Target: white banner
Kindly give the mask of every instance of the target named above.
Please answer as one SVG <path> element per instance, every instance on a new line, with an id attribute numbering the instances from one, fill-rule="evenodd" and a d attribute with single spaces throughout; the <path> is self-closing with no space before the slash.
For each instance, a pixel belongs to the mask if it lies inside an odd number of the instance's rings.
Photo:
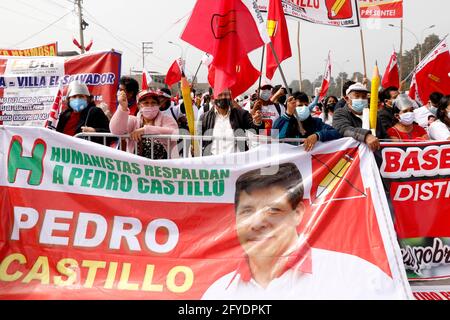
<path id="1" fill-rule="evenodd" d="M 359 17 L 358 0 L 282 0 L 282 4 L 286 15 L 298 19 L 304 20 L 313 23 L 321 24 L 338 27 L 358 27 L 360 24 Z M 258 0 L 258 4 L 260 11 L 267 12 L 268 8 L 269 0 Z"/>
<path id="2" fill-rule="evenodd" d="M 57 95 L 60 87 L 59 80 L 64 74 L 64 57 L 0 57 L 0 124 L 8 125 L 33 126 L 44 126 L 49 117 L 50 112 Z"/>

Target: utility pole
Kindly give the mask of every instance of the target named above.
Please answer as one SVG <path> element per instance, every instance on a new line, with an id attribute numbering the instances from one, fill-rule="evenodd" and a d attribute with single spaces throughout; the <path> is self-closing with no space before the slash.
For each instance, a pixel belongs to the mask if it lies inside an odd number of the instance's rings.
<path id="1" fill-rule="evenodd" d="M 84 0 L 75 0 L 75 4 L 76 4 L 78 8 L 79 18 L 79 28 L 80 36 L 81 52 L 82 54 L 85 53 L 84 36 L 84 31 L 88 25 L 89 24 L 85 22 L 83 18 L 82 9 L 82 1 Z"/>
<path id="2" fill-rule="evenodd" d="M 153 42 L 142 42 L 142 69 L 144 72 L 145 68 L 145 55 L 148 54 L 152 54 L 153 52 Z"/>

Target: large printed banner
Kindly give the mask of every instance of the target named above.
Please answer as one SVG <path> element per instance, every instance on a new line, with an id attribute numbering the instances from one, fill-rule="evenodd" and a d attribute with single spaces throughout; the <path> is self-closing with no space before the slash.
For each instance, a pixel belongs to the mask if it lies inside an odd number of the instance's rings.
<path id="1" fill-rule="evenodd" d="M 401 248 L 404 263 L 410 280 L 433 280 L 445 278 L 450 278 L 450 200 L 450 142 L 416 142 L 414 143 L 396 143 L 382 144 L 382 160 L 380 170 L 394 219 L 394 223 Z"/>
<path id="2" fill-rule="evenodd" d="M 0 298 L 29 299 L 403 299 L 413 297 L 406 277 L 382 185 L 372 153 L 365 146 L 348 139 L 317 145 L 314 153 L 307 153 L 294 146 L 273 144 L 262 146 L 245 153 L 197 158 L 155 161 L 41 128 L 4 126 L 0 131 Z"/>
<path id="3" fill-rule="evenodd" d="M 116 52 L 99 52 L 86 54 L 68 58 L 60 57 L 14 57 L 0 56 L 0 124 L 11 125 L 44 126 L 47 122 L 53 107 L 59 96 L 64 96 L 70 81 L 79 80 L 87 85 L 96 103 L 106 103 L 113 112 L 116 107 L 116 95 L 120 74 L 121 54 Z"/>
<path id="4" fill-rule="evenodd" d="M 58 54 L 57 46 L 57 42 L 53 43 L 41 46 L 27 49 L 1 49 L 0 47 L 0 55 L 7 56 L 57 56 Z"/>
<path id="5" fill-rule="evenodd" d="M 357 0 L 282 0 L 282 4 L 286 15 L 295 18 L 315 23 L 339 27 L 356 27 L 360 25 Z M 257 0 L 259 9 L 263 12 L 267 12 L 268 8 L 269 0 Z"/>
<path id="6" fill-rule="evenodd" d="M 359 0 L 361 18 L 403 18 L 403 0 Z"/>

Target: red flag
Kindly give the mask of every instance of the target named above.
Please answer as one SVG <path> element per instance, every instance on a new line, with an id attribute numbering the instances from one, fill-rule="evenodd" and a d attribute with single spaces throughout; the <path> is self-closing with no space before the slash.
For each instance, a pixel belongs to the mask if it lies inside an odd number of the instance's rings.
<path id="1" fill-rule="evenodd" d="M 91 48 L 93 44 L 93 40 L 91 39 L 89 43 L 85 48 L 85 51 L 88 52 Z"/>
<path id="2" fill-rule="evenodd" d="M 253 1 L 249 0 L 198 0 L 194 8 L 190 18 L 181 36 L 183 40 L 203 51 L 210 54 L 214 57 L 212 64 L 215 68 L 214 93 L 216 95 L 224 91 L 224 89 L 233 87 L 236 83 L 238 76 L 236 67 L 248 53 L 260 47 L 269 41 L 267 34 L 264 27 L 264 23 L 258 9 L 253 6 Z"/>
<path id="3" fill-rule="evenodd" d="M 176 59 L 171 66 L 168 71 L 165 79 L 165 83 L 170 87 L 174 84 L 180 81 L 181 81 L 182 73 L 180 65 L 180 59 Z"/>
<path id="4" fill-rule="evenodd" d="M 450 94 L 450 52 L 447 44 L 444 39 L 432 51 L 425 59 L 420 62 L 415 71 L 414 80 L 411 84 L 410 96 L 415 94 L 419 97 L 422 103 L 424 103 L 428 100 L 431 93 L 436 91 L 446 95 Z"/>
<path id="5" fill-rule="evenodd" d="M 389 63 L 386 69 L 381 82 L 383 88 L 387 88 L 392 86 L 398 88 L 400 88 L 399 72 L 397 56 L 396 52 L 393 52 L 390 59 Z"/>
<path id="6" fill-rule="evenodd" d="M 270 0 L 268 10 L 267 30 L 280 63 L 286 59 L 292 56 L 287 25 L 281 0 Z M 275 57 L 269 45 L 267 45 L 266 52 L 267 50 L 266 75 L 267 79 L 272 79 L 275 72 L 278 67 Z"/>
<path id="7" fill-rule="evenodd" d="M 82 49 L 81 45 L 74 36 L 73 39 L 73 43 L 81 50 Z"/>
<path id="8" fill-rule="evenodd" d="M 143 69 L 142 76 L 142 90 L 145 90 L 149 88 L 149 84 L 154 81 L 153 80 L 151 76 L 148 71 L 144 70 Z"/>
<path id="9" fill-rule="evenodd" d="M 319 100 L 322 100 L 326 95 L 329 88 L 330 83 L 331 79 L 331 60 L 330 53 L 329 51 L 327 65 L 323 79 L 321 87 L 321 91 L 319 95 Z"/>
<path id="10" fill-rule="evenodd" d="M 238 96 L 243 93 L 256 82 L 260 75 L 259 70 L 255 69 L 248 57 L 249 56 L 244 56 L 240 63 L 236 66 L 237 76 L 237 80 L 235 84 L 230 88 L 232 96 L 234 97 Z M 212 88 L 214 87 L 215 75 L 215 68 L 213 65 L 209 65 L 208 80 Z"/>

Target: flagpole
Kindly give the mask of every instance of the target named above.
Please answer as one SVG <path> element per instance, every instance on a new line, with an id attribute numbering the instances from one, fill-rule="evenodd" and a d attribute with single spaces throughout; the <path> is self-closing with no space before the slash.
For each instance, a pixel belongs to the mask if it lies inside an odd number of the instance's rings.
<path id="1" fill-rule="evenodd" d="M 299 90 L 302 91 L 302 69 L 301 60 L 300 41 L 300 21 L 298 21 L 297 34 L 297 42 L 298 56 L 299 80 Z"/>
<path id="2" fill-rule="evenodd" d="M 263 66 L 265 51 L 265 45 L 263 45 L 262 50 L 261 60 L 260 69 L 260 73 L 258 87 L 258 91 L 257 89 L 258 94 L 258 98 L 260 98 L 260 91 L 262 79 L 263 70 Z"/>
<path id="3" fill-rule="evenodd" d="M 402 74 L 403 56 L 403 19 L 401 19 L 400 26 L 400 49 L 399 66 L 399 70 L 400 86 L 399 91 L 402 91 Z"/>
<path id="4" fill-rule="evenodd" d="M 274 56 L 282 77 L 283 82 L 285 86 L 287 93 L 288 98 L 290 95 L 289 88 L 283 71 L 280 63 L 276 52 L 273 46 L 273 44 L 271 41 L 269 44 L 272 52 Z"/>
<path id="5" fill-rule="evenodd" d="M 360 27 L 360 36 L 361 40 L 362 54 L 363 60 L 364 74 L 364 78 L 367 78 L 367 73 L 366 60 L 365 51 L 364 38 L 363 34 L 362 27 Z"/>
<path id="6" fill-rule="evenodd" d="M 202 64 L 202 62 L 201 60 L 196 71 L 193 78 L 191 86 L 192 86 L 193 89 L 194 87 L 194 86 L 196 79 L 197 75 Z"/>

